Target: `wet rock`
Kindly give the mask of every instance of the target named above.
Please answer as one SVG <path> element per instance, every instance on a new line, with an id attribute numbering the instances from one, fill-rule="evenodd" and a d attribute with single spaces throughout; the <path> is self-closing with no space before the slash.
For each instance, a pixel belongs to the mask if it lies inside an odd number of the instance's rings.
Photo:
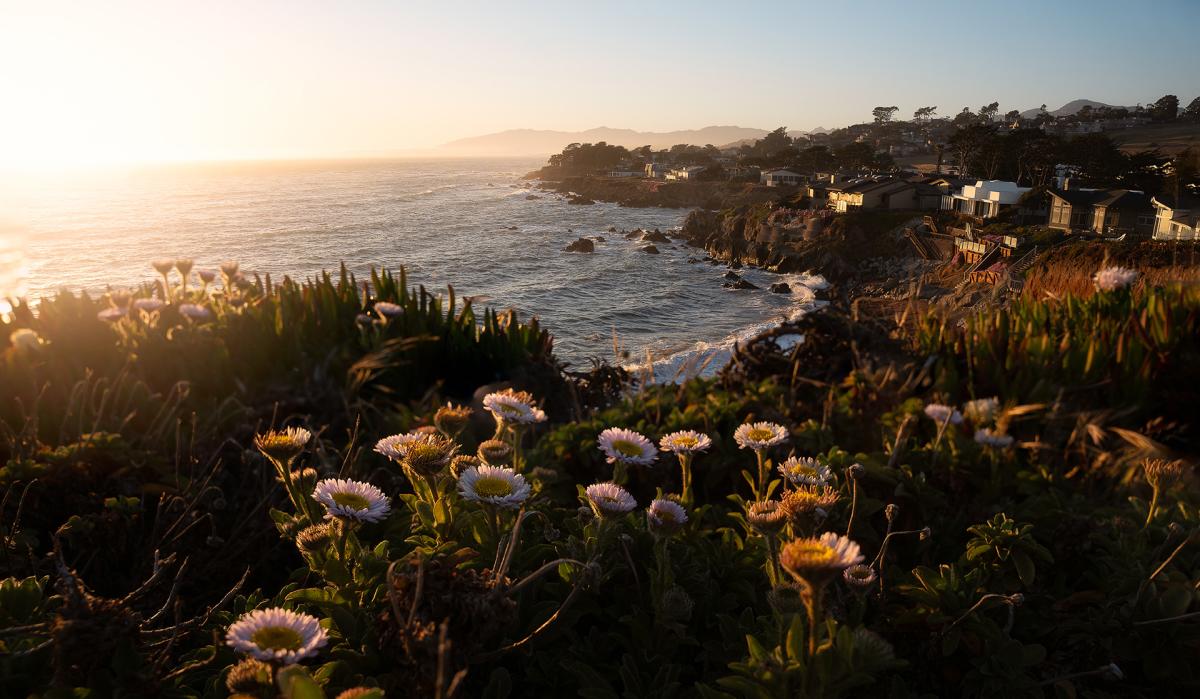
<path id="1" fill-rule="evenodd" d="M 614 226 L 610 226 L 607 231 L 607 232 L 612 233 L 616 233 L 618 229 Z"/>
<path id="2" fill-rule="evenodd" d="M 592 240 L 584 238 L 579 238 L 564 248 L 563 251 L 569 252 L 594 253 L 594 243 Z"/>
<path id="3" fill-rule="evenodd" d="M 722 276 L 726 279 L 735 281 L 741 279 L 740 275 L 733 271 L 728 271 Z"/>
<path id="4" fill-rule="evenodd" d="M 602 242 L 600 243 L 606 242 L 606 239 L 602 236 L 593 236 L 593 240 L 597 242 Z"/>
<path id="5" fill-rule="evenodd" d="M 656 246 L 652 245 L 647 245 L 640 248 L 641 251 L 650 254 L 660 254 L 660 252 Z"/>
<path id="6" fill-rule="evenodd" d="M 525 197 L 526 200 L 538 200 L 542 198 L 538 195 L 530 194 Z"/>
<path id="7" fill-rule="evenodd" d="M 741 290 L 749 290 L 760 289 L 756 285 L 744 279 L 739 278 L 737 281 L 733 281 L 727 282 L 723 285 L 725 288 Z"/>
<path id="8" fill-rule="evenodd" d="M 773 293 L 791 293 L 792 290 L 789 284 L 784 282 L 777 282 L 770 285 L 769 290 Z"/>
<path id="9" fill-rule="evenodd" d="M 568 200 L 568 204 L 575 205 L 591 205 L 595 204 L 595 201 L 589 198 L 581 196 L 577 196 Z"/>
<path id="10" fill-rule="evenodd" d="M 626 233 L 624 237 L 629 240 L 639 239 L 642 235 L 640 231 L 634 231 L 632 232 Z"/>
<path id="11" fill-rule="evenodd" d="M 670 242 L 670 238 L 656 229 L 655 231 L 643 234 L 641 240 L 652 243 L 666 243 Z"/>
<path id="12" fill-rule="evenodd" d="M 741 260 L 733 260 L 729 266 L 732 269 L 741 269 L 743 266 Z"/>
<path id="13" fill-rule="evenodd" d="M 701 260 L 695 257 L 688 257 L 686 261 L 689 264 L 696 264 L 700 262 Z"/>

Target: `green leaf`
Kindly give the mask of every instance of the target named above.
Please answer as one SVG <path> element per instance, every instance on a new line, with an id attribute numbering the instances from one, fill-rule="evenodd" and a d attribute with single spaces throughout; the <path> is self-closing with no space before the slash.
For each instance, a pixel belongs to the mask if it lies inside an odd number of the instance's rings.
<path id="1" fill-rule="evenodd" d="M 1032 585 L 1035 576 L 1036 570 L 1034 563 L 1024 551 L 1020 550 L 1013 550 L 1012 555 L 1013 562 L 1016 566 L 1018 574 L 1022 582 L 1028 587 Z"/>
<path id="2" fill-rule="evenodd" d="M 804 657 L 803 634 L 803 625 L 800 614 L 793 614 L 786 638 L 786 646 L 789 660 L 796 660 Z"/>
<path id="3" fill-rule="evenodd" d="M 322 689 L 305 670 L 304 668 L 296 665 L 291 665 L 277 672 L 276 681 L 285 699 L 325 699 L 325 695 Z"/>

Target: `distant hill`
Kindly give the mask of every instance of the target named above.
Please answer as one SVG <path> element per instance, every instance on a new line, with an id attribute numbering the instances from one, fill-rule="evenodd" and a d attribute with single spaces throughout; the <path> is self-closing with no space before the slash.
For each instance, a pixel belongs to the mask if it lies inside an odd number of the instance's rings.
<path id="1" fill-rule="evenodd" d="M 1090 106 L 1094 109 L 1101 107 L 1120 108 L 1115 105 L 1110 105 L 1105 103 L 1084 99 L 1077 99 L 1069 102 L 1057 109 L 1048 111 L 1051 116 L 1059 117 L 1072 115 L 1076 113 L 1086 106 Z M 1023 111 L 1020 117 L 1028 119 L 1036 117 L 1040 112 L 1040 107 Z M 1132 109 L 1132 107 L 1126 107 L 1126 109 Z"/>
<path id="2" fill-rule="evenodd" d="M 443 145 L 437 150 L 447 153 L 493 156 L 547 155 L 559 152 L 569 143 L 595 143 L 601 141 L 630 148 L 646 145 L 659 149 L 682 143 L 697 145 L 720 145 L 746 140 L 754 141 L 767 134 L 768 130 L 733 126 L 711 126 L 700 129 L 665 132 L 644 132 L 628 129 L 601 127 L 577 132 L 549 130 L 518 129 L 456 140 Z"/>

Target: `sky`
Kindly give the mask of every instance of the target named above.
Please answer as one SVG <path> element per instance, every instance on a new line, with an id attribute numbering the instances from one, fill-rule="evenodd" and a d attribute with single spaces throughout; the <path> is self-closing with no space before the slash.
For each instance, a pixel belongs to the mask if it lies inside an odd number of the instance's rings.
<path id="1" fill-rule="evenodd" d="M 52 168 L 118 162 L 373 156 L 412 153 L 459 138 L 516 128 L 579 130 L 600 126 L 662 131 L 724 125 L 808 130 L 869 120 L 872 106 L 897 105 L 903 117 L 922 105 L 936 105 L 941 115 L 999 100 L 1002 112 L 1087 98 L 1124 106 L 1151 102 L 1170 92 L 1186 104 L 1200 93 L 1200 1 L 910 2 L 572 2 L 271 1 L 0 0 L 0 165 Z"/>

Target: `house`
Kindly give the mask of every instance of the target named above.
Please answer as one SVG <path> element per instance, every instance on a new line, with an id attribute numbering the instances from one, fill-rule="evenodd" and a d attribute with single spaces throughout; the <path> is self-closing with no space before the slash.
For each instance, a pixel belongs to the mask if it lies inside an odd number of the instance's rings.
<path id="1" fill-rule="evenodd" d="M 1014 182 L 995 180 L 978 180 L 972 185 L 966 185 L 956 192 L 948 193 L 942 197 L 941 209 L 951 211 L 981 219 L 992 218 L 1017 204 L 1021 196 L 1032 189 L 1027 187 L 1020 187 Z"/>
<path id="2" fill-rule="evenodd" d="M 616 169 L 608 172 L 607 176 L 611 178 L 639 177 L 644 176 L 643 171 L 626 169 Z"/>
<path id="3" fill-rule="evenodd" d="M 913 183 L 898 178 L 888 178 L 880 180 L 862 180 L 839 184 L 829 185 L 827 189 L 828 207 L 842 213 L 852 209 L 915 209 L 919 207 L 919 202 L 917 186 Z"/>
<path id="4" fill-rule="evenodd" d="M 1155 213 L 1153 239 L 1157 241 L 1193 241 L 1200 240 L 1200 199 L 1186 195 L 1177 198 L 1167 195 L 1157 195 L 1150 200 Z"/>
<path id="5" fill-rule="evenodd" d="M 803 183 L 804 176 L 799 173 L 786 169 L 777 169 L 762 172 L 760 176 L 760 182 L 768 187 L 787 186 L 797 186 Z"/>
<path id="6" fill-rule="evenodd" d="M 681 181 L 694 180 L 707 168 L 699 165 L 673 169 L 667 172 L 665 179 L 670 180 L 677 180 Z"/>
<path id="7" fill-rule="evenodd" d="M 734 165 L 729 167 L 725 168 L 725 173 L 728 179 L 760 181 L 761 177 L 760 168 L 756 166 Z"/>
<path id="8" fill-rule="evenodd" d="M 670 166 L 660 163 L 646 163 L 644 170 L 644 176 L 648 178 L 659 179 L 663 179 L 670 170 Z"/>
<path id="9" fill-rule="evenodd" d="M 1047 191 L 1050 198 L 1050 213 L 1048 227 L 1064 231 L 1089 232 L 1101 234 L 1118 234 L 1131 233 L 1135 235 L 1148 236 L 1153 232 L 1155 220 L 1150 198 L 1141 191 L 1121 189 L 1102 190 L 1094 189 L 1068 189 L 1063 190 L 1057 189 Z"/>

